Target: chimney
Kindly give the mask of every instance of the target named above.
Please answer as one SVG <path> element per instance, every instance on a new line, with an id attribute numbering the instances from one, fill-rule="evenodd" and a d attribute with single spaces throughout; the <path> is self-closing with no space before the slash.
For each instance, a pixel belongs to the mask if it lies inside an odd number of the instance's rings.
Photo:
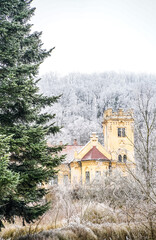
<path id="1" fill-rule="evenodd" d="M 78 139 L 74 139 L 73 145 L 76 146 L 78 145 L 77 140 Z"/>

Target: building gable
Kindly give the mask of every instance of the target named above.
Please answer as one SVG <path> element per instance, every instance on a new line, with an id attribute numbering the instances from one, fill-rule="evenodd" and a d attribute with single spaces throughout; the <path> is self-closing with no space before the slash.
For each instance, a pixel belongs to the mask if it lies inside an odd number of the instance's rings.
<path id="1" fill-rule="evenodd" d="M 90 159 L 94 159 L 94 156 L 96 159 L 107 160 L 111 160 L 111 156 L 105 149 L 98 141 L 98 135 L 97 137 L 96 133 L 92 133 L 90 140 L 79 152 L 75 152 L 74 159 L 76 160 L 80 160 L 78 161 L 85 160 L 83 159 L 89 160 L 89 156 L 91 157 Z"/>

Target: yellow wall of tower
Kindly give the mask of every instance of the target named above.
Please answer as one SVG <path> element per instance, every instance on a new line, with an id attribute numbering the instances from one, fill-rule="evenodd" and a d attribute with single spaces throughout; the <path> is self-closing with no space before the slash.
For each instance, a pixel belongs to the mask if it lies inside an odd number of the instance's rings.
<path id="1" fill-rule="evenodd" d="M 128 161 L 135 163 L 134 162 L 134 123 L 133 112 L 131 111 L 124 112 L 122 109 L 119 109 L 118 112 L 112 112 L 112 109 L 109 109 L 104 112 L 103 128 L 104 140 L 104 146 L 107 151 L 111 154 L 113 160 L 119 161 L 118 160 L 118 156 L 121 155 L 123 159 L 124 154 L 125 156 L 126 154 Z M 125 136 L 118 136 L 118 132 L 120 128 L 121 130 L 125 129 Z"/>

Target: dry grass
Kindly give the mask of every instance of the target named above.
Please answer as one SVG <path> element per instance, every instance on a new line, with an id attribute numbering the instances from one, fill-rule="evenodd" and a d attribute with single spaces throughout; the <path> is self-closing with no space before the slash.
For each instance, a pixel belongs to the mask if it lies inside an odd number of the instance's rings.
<path id="1" fill-rule="evenodd" d="M 84 212 L 83 220 L 77 217 L 74 222 L 67 224 L 67 221 L 58 223 L 55 227 L 54 223 L 47 222 L 50 216 L 44 216 L 44 218 L 34 224 L 23 227 L 15 225 L 9 226 L 1 232 L 1 236 L 3 239 L 20 240 L 43 240 L 47 239 L 52 240 L 150 240 L 150 234 L 146 226 L 139 223 L 131 223 L 129 224 L 125 222 L 120 224 L 118 213 L 113 210 L 112 209 L 101 204 L 90 204 L 88 208 Z M 156 225 L 155 227 L 155 235 L 156 233 Z"/>
<path id="2" fill-rule="evenodd" d="M 109 207 L 107 207 L 103 204 L 93 204 L 89 207 L 88 207 L 84 213 L 83 220 L 86 222 L 90 222 L 98 224 L 101 224 L 106 222 L 111 223 L 117 223 L 118 221 L 117 215 L 113 209 Z"/>
<path id="3" fill-rule="evenodd" d="M 133 209 L 130 204 L 130 208 L 110 207 L 111 204 L 101 203 L 101 197 L 99 203 L 96 198 L 96 200 L 88 197 L 86 199 L 82 193 L 79 197 L 73 198 L 73 194 L 71 194 L 71 190 L 69 191 L 56 189 L 56 191 L 53 191 L 47 196 L 48 200 L 52 198 L 51 208 L 42 218 L 33 224 L 23 227 L 18 219 L 16 221 L 16 225 L 7 225 L 5 229 L 1 233 L 2 239 L 18 240 L 26 240 L 30 239 L 35 240 L 43 240 L 47 239 L 52 240 L 151 240 L 150 231 L 148 224 L 139 212 L 134 211 L 135 216 L 133 213 Z M 156 237 L 156 226 L 154 226 L 154 233 Z M 135 217 L 134 218 L 130 218 L 129 214 Z"/>
<path id="4" fill-rule="evenodd" d="M 52 230 L 48 231 L 44 231 L 40 233 L 32 235 L 28 235 L 24 237 L 19 238 L 19 240 L 46 240 L 44 239 L 53 240 L 150 240 L 150 236 L 146 230 L 147 229 L 142 227 L 144 226 L 138 224 L 137 226 L 134 224 L 129 225 L 125 224 L 87 224 L 85 225 L 73 223 L 74 224 L 71 224 L 67 227 L 60 229 Z"/>
<path id="5" fill-rule="evenodd" d="M 36 223 L 29 225 L 22 227 L 24 226 L 19 225 L 15 225 L 11 224 L 6 226 L 6 228 L 2 230 L 1 234 L 1 238 L 6 240 L 7 239 L 15 240 L 19 238 L 20 237 L 27 235 L 32 235 L 36 233 L 43 232 L 41 231 L 48 230 L 46 231 L 53 229 L 62 227 L 62 223 L 57 223 L 56 227 L 54 223 L 50 224 L 51 223 L 45 222 L 44 224 L 36 222 Z M 44 221 L 43 219 L 42 221 Z"/>

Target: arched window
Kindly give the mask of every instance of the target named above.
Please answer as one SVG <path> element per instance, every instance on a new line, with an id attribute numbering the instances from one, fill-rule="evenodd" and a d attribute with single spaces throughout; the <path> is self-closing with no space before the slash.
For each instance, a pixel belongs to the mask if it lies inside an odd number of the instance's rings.
<path id="1" fill-rule="evenodd" d="M 85 173 L 85 180 L 86 184 L 89 183 L 90 183 L 90 173 L 91 172 L 87 171 Z"/>
<path id="2" fill-rule="evenodd" d="M 118 161 L 121 162 L 122 162 L 122 156 L 120 154 L 118 157 Z"/>
<path id="3" fill-rule="evenodd" d="M 127 156 L 125 154 L 123 157 L 123 161 L 125 164 L 127 160 Z"/>

